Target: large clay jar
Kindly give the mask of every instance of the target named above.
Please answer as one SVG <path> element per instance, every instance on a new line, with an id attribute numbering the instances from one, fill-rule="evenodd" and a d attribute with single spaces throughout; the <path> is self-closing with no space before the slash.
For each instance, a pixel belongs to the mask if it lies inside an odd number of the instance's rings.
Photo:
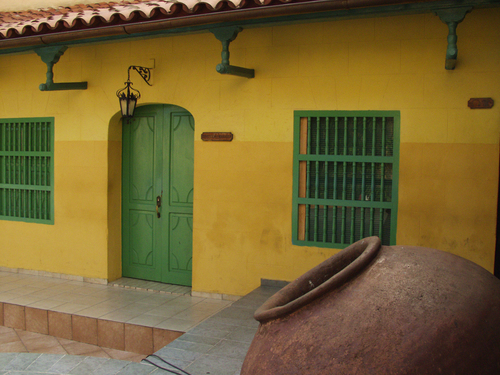
<path id="1" fill-rule="evenodd" d="M 241 375 L 389 374 L 465 374 L 500 374 L 500 281 L 478 265 L 457 256 L 434 249 L 402 246 L 381 246 L 378 237 L 371 237 L 355 243 L 311 270 L 278 292 L 256 311 L 255 318 L 261 322 L 244 362 Z"/>

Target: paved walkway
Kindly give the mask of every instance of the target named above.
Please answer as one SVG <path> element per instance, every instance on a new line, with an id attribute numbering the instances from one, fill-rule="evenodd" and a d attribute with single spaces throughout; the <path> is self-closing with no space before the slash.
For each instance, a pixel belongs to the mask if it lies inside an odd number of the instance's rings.
<path id="1" fill-rule="evenodd" d="M 149 285 L 149 289 L 138 287 L 127 288 L 109 285 L 92 284 L 85 282 L 7 272 L 0 272 L 0 302 L 60 313 L 82 316 L 116 322 L 134 324 L 149 327 L 185 332 L 218 311 L 230 305 L 232 301 L 228 301 L 195 297 L 190 297 L 190 288 L 182 287 L 173 287 L 179 290 L 170 292 L 160 291 L 154 285 L 161 287 L 165 284 L 143 282 Z"/>
<path id="2" fill-rule="evenodd" d="M 170 373 L 150 365 L 120 360 L 101 358 L 80 356 L 48 354 L 22 353 L 2 353 L 0 356 L 0 374 L 35 375 L 49 374 L 68 375 L 147 375 L 152 374 L 157 375 Z"/>
<path id="3" fill-rule="evenodd" d="M 73 340 L 17 329 L 0 326 L 0 342 L 1 352 L 35 353 L 56 354 L 64 354 L 79 355 L 123 360 L 137 362 L 141 362 L 147 355 L 141 354 L 93 345 Z"/>
<path id="4" fill-rule="evenodd" d="M 12 327 L 12 320 L 19 315 L 17 309 L 22 307 L 25 316 L 24 327 L 14 327 L 14 329 L 24 329 L 33 326 L 39 311 L 46 311 L 47 317 L 41 326 L 47 328 L 49 335 L 58 321 L 50 318 L 63 314 L 70 315 L 73 323 L 72 334 L 82 335 L 75 324 L 79 322 L 95 324 L 96 340 L 109 341 L 114 331 L 99 331 L 99 327 L 109 328 L 118 327 L 126 332 L 132 330 L 128 346 L 132 347 L 145 338 L 150 341 L 155 353 L 139 363 L 109 358 L 53 354 L 21 353 L 0 353 L 0 374 L 21 374 L 114 375 L 169 374 L 174 373 L 196 375 L 238 375 L 245 356 L 259 323 L 253 319 L 253 313 L 266 299 L 279 290 L 282 285 L 271 284 L 259 288 L 236 302 L 202 298 L 189 296 L 187 290 L 177 290 L 178 294 L 156 290 L 150 283 L 148 288 L 134 286 L 125 288 L 108 285 L 102 285 L 38 276 L 0 272 L 0 301 L 3 305 L 5 325 Z M 178 332 L 173 342 L 171 337 L 164 337 L 165 333 Z M 154 366 L 149 362 L 171 370 L 166 371 Z M 165 364 L 159 357 L 176 366 L 172 367 Z M 161 340 L 166 340 L 171 343 L 164 347 Z M 155 340 L 159 331 L 158 346 Z M 127 350 L 127 337 L 124 344 Z M 99 332 L 106 334 L 98 336 Z"/>
<path id="5" fill-rule="evenodd" d="M 238 375 L 246 353 L 257 328 L 258 324 L 253 318 L 253 311 L 280 288 L 263 286 L 257 289 L 225 309 L 214 315 L 190 330 L 185 334 L 147 358 L 147 360 L 172 371 L 166 371 L 156 367 L 144 361 L 140 364 L 126 361 L 91 357 L 64 355 L 21 353 L 10 353 L 0 354 L 0 374 L 18 374 L 33 375 L 52 374 L 75 375 L 155 375 L 175 373 L 179 374 L 202 375 Z M 170 366 L 161 361 L 158 357 L 162 358 L 174 366 Z"/>
<path id="6" fill-rule="evenodd" d="M 192 375 L 238 375 L 251 342 L 258 327 L 258 323 L 253 317 L 255 310 L 281 288 L 277 286 L 262 286 L 214 315 L 190 330 L 185 334 L 155 353 L 157 355 L 163 358 Z M 153 362 L 161 364 L 156 358 L 147 357 Z"/>

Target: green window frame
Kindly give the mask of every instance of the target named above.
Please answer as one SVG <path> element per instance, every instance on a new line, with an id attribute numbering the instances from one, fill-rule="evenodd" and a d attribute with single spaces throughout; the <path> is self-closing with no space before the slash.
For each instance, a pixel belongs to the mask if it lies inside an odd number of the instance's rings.
<path id="1" fill-rule="evenodd" d="M 343 247 L 366 237 L 373 236 L 380 236 L 383 245 L 396 245 L 400 130 L 400 111 L 294 111 L 293 205 L 292 243 L 296 245 L 323 247 Z"/>
<path id="2" fill-rule="evenodd" d="M 54 118 L 16 118 L 12 119 L 0 119 L 0 220 L 6 220 L 54 224 L 54 204 L 53 200 L 54 180 Z"/>

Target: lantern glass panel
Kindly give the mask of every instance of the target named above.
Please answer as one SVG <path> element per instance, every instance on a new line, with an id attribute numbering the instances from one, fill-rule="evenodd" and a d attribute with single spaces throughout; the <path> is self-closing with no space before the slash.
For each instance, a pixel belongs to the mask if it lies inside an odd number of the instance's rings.
<path id="1" fill-rule="evenodd" d="M 128 115 L 128 101 L 126 97 L 125 96 L 121 96 L 119 99 L 120 103 L 121 113 L 123 117 L 129 116 Z"/>
<path id="2" fill-rule="evenodd" d="M 129 100 L 128 103 L 128 114 L 127 112 L 128 117 L 133 117 L 133 116 L 137 102 L 137 97 L 136 97 L 132 95 Z"/>

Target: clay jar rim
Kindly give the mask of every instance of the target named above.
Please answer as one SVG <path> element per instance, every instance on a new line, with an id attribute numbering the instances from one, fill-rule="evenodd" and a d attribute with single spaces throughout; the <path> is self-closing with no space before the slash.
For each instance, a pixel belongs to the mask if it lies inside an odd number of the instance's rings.
<path id="1" fill-rule="evenodd" d="M 269 298 L 254 314 L 254 318 L 262 323 L 285 316 L 295 311 L 328 292 L 342 285 L 360 273 L 373 259 L 377 255 L 381 245 L 381 240 L 377 237 L 369 237 L 356 242 L 318 265 L 305 273 Z"/>

